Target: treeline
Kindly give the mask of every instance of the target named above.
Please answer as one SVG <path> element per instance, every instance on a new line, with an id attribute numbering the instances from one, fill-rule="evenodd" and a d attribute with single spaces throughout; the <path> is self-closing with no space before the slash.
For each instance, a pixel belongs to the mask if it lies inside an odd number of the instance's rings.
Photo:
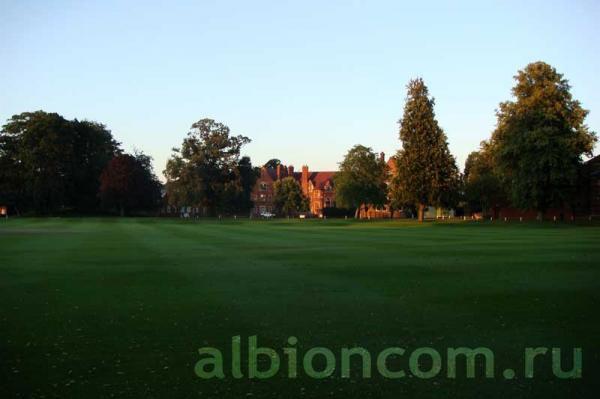
<path id="1" fill-rule="evenodd" d="M 88 121 L 68 120 L 58 114 L 38 111 L 21 113 L 10 118 L 0 132 L 0 204 L 8 206 L 11 213 L 22 214 L 53 215 L 65 214 L 134 213 L 155 211 L 160 205 L 161 195 L 161 185 L 152 169 L 150 158 L 142 153 L 126 154 L 104 124 Z"/>
<path id="2" fill-rule="evenodd" d="M 203 119 L 193 124 L 180 148 L 174 149 L 163 173 L 167 180 L 163 187 L 153 171 L 151 158 L 141 152 L 125 153 L 104 124 L 88 121 L 68 120 L 58 114 L 38 111 L 23 113 L 10 118 L 0 132 L 0 205 L 9 207 L 10 213 L 40 215 L 71 215 L 108 214 L 131 215 L 157 214 L 164 206 L 194 208 L 202 217 L 220 214 L 247 214 L 253 206 L 250 195 L 260 170 L 252 166 L 250 158 L 240 156 L 241 147 L 251 141 L 247 137 L 231 135 L 228 127 L 211 119 Z"/>
<path id="3" fill-rule="evenodd" d="M 467 206 L 475 211 L 484 211 L 507 206 L 536 211 L 540 220 L 549 208 L 566 206 L 573 210 L 586 206 L 586 187 L 590 185 L 583 164 L 582 155 L 591 156 L 597 137 L 584 122 L 589 111 L 582 108 L 580 102 L 572 98 L 568 81 L 550 65 L 542 62 L 536 62 L 519 71 L 515 77 L 516 83 L 512 90 L 514 99 L 500 104 L 497 113 L 497 125 L 489 140 L 482 142 L 479 150 L 470 154 L 466 162 L 464 173 L 465 199 Z"/>
<path id="4" fill-rule="evenodd" d="M 449 149 L 446 135 L 439 125 L 434 112 L 435 102 L 422 79 L 411 80 L 407 86 L 407 96 L 399 131 L 401 147 L 395 155 L 391 167 L 368 147 L 357 145 L 347 153 L 334 179 L 337 206 L 356 210 L 356 215 L 368 207 L 383 207 L 417 215 L 422 221 L 425 206 L 461 208 L 471 213 L 507 206 L 537 211 L 540 218 L 551 207 L 575 206 L 585 176 L 582 172 L 583 155 L 591 156 L 597 137 L 584 123 L 588 112 L 571 96 L 569 82 L 550 65 L 536 61 L 517 73 L 512 100 L 500 103 L 497 113 L 497 126 L 490 138 L 482 143 L 479 150 L 470 154 L 462 175 Z M 163 188 L 153 171 L 150 158 L 142 153 L 125 154 L 105 125 L 90 121 L 68 120 L 57 114 L 40 111 L 12 116 L 0 130 L 0 205 L 9 205 L 15 212 L 39 214 L 100 213 L 134 214 L 154 212 L 164 205 L 173 209 L 192 208 L 198 215 L 247 214 L 252 208 L 251 193 L 259 175 L 259 168 L 254 167 L 249 157 L 240 155 L 242 147 L 251 141 L 247 136 L 232 135 L 228 126 L 210 119 L 202 119 L 192 125 L 181 146 L 174 149 L 164 171 L 166 182 Z M 273 200 L 281 215 L 292 215 L 308 209 L 308 203 L 296 181 L 291 178 L 277 183 Z M 279 161 L 275 159 L 267 163 L 276 165 Z"/>
<path id="5" fill-rule="evenodd" d="M 590 156 L 598 137 L 583 123 L 588 113 L 571 95 L 568 81 L 551 66 L 543 62 L 536 62 L 519 71 L 515 77 L 516 84 L 512 90 L 513 99 L 500 104 L 497 114 L 497 126 L 490 139 L 482 143 L 480 150 L 469 154 L 463 175 L 459 171 L 455 159 L 449 150 L 446 136 L 436 120 L 434 109 L 435 103 L 422 79 L 416 79 L 409 82 L 404 114 L 400 120 L 399 138 L 402 146 L 395 156 L 391 168 L 368 147 L 358 145 L 350 150 L 341 164 L 336 179 L 336 198 L 338 204 L 359 209 L 363 207 L 388 205 L 391 209 L 400 209 L 409 214 L 417 214 L 422 221 L 425 206 L 463 208 L 467 213 L 487 212 L 491 209 L 509 206 L 524 210 L 536 210 L 540 220 L 549 208 L 567 206 L 574 210 L 581 201 L 581 188 L 586 186 L 582 155 Z"/>

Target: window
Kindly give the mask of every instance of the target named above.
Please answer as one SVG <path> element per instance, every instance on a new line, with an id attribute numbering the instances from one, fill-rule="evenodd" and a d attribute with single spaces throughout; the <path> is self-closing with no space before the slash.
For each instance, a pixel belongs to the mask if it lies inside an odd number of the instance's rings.
<path id="1" fill-rule="evenodd" d="M 266 191 L 268 187 L 267 183 L 265 182 L 260 182 L 260 185 L 259 186 L 261 191 Z"/>

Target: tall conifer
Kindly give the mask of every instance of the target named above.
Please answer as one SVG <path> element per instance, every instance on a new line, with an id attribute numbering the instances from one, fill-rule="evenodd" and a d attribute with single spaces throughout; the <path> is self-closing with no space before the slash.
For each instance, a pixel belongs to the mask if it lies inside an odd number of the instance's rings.
<path id="1" fill-rule="evenodd" d="M 408 92 L 403 116 L 400 122 L 400 139 L 402 143 L 402 148 L 396 156 L 397 167 L 392 181 L 393 189 L 390 191 L 400 198 L 393 198 L 394 202 L 413 205 L 417 208 L 419 221 L 423 220 L 425 207 L 429 205 L 434 206 L 451 206 L 455 200 L 459 181 L 459 172 L 454 158 L 449 151 L 446 137 L 443 131 L 439 126 L 434 114 L 434 99 L 429 96 L 428 90 L 422 79 L 418 78 L 410 81 L 407 86 Z"/>

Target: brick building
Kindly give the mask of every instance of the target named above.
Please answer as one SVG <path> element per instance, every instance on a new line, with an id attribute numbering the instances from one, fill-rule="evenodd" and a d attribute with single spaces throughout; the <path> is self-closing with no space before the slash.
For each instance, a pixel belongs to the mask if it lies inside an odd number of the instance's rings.
<path id="1" fill-rule="evenodd" d="M 252 213 L 256 216 L 266 212 L 275 213 L 274 200 L 274 183 L 279 180 L 288 177 L 293 177 L 300 185 L 305 196 L 309 199 L 310 211 L 314 216 L 322 216 L 324 208 L 335 207 L 335 192 L 333 178 L 335 172 L 331 171 L 309 171 L 308 166 L 303 166 L 301 172 L 295 172 L 293 166 L 279 165 L 275 168 L 262 167 L 256 183 L 251 195 L 254 206 Z"/>

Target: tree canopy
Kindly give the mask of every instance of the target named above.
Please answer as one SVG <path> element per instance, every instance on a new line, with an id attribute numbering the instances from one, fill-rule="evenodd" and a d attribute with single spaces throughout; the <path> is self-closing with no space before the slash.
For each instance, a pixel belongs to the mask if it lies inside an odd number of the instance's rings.
<path id="1" fill-rule="evenodd" d="M 190 131 L 184 140 L 181 147 L 173 149 L 172 157 L 168 161 L 164 173 L 167 180 L 166 187 L 168 200 L 171 205 L 184 206 L 197 206 L 203 209 L 205 214 L 212 215 L 221 212 L 227 211 L 227 198 L 236 193 L 244 192 L 240 167 L 240 153 L 242 146 L 250 142 L 249 138 L 241 135 L 233 136 L 227 126 L 211 119 L 202 119 L 192 125 Z"/>
<path id="2" fill-rule="evenodd" d="M 543 62 L 536 62 L 528 65 L 515 76 L 516 84 L 511 91 L 515 99 L 501 103 L 497 112 L 497 127 L 492 136 L 491 144 L 496 163 L 503 179 L 509 190 L 513 204 L 523 209 L 534 209 L 538 211 L 538 218 L 542 218 L 545 211 L 553 205 L 559 206 L 569 202 L 574 190 L 578 172 L 582 162 L 582 155 L 586 154 L 591 155 L 597 137 L 584 123 L 588 111 L 583 109 L 579 101 L 573 99 L 568 81 L 551 66 Z"/>
<path id="3" fill-rule="evenodd" d="M 32 212 L 40 214 L 50 214 L 66 212 L 95 212 L 98 208 L 99 176 L 108 161 L 120 152 L 119 143 L 115 141 L 110 131 L 102 124 L 90 121 L 68 120 L 58 114 L 38 111 L 21 113 L 9 119 L 0 132 L 0 201 L 8 204 L 23 212 Z"/>
<path id="4" fill-rule="evenodd" d="M 339 172 L 334 175 L 334 183 L 336 191 L 336 202 L 339 206 L 356 209 L 356 216 L 359 216 L 361 206 L 379 206 L 385 204 L 387 197 L 386 175 L 387 169 L 385 162 L 378 157 L 371 148 L 361 145 L 357 145 L 350 149 L 341 163 Z"/>
<path id="5" fill-rule="evenodd" d="M 223 199 L 222 209 L 225 213 L 234 214 L 241 213 L 243 214 L 249 212 L 253 206 L 253 202 L 251 199 L 251 193 L 260 173 L 260 169 L 253 166 L 248 156 L 243 156 L 238 160 L 237 167 L 234 171 L 234 178 L 226 184 Z"/>
<path id="6" fill-rule="evenodd" d="M 471 152 L 468 156 L 466 162 L 463 176 L 465 201 L 471 213 L 476 212 L 480 212 L 485 213 L 508 203 L 506 194 L 501 179 L 495 166 L 493 156 L 488 142 L 482 142 L 480 150 Z"/>
<path id="7" fill-rule="evenodd" d="M 126 213 L 149 211 L 159 209 L 161 198 L 161 185 L 153 171 L 150 157 L 138 151 L 132 154 L 120 154 L 116 156 L 107 164 L 100 177 L 101 184 L 99 194 L 102 202 L 102 206 L 106 209 L 117 209 L 122 217 Z"/>
<path id="8" fill-rule="evenodd" d="M 285 178 L 278 180 L 274 183 L 274 204 L 278 214 L 288 216 L 292 216 L 298 212 L 307 211 L 309 207 L 308 199 L 305 197 L 299 184 L 293 177 L 285 177 Z"/>
<path id="9" fill-rule="evenodd" d="M 456 202 L 460 176 L 455 160 L 449 150 L 446 136 L 435 118 L 434 107 L 435 101 L 430 96 L 427 88 L 422 79 L 418 78 L 410 81 L 407 86 L 408 92 L 403 116 L 400 122 L 400 139 L 402 143 L 402 148 L 396 155 L 396 170 L 391 182 L 393 186 L 390 192 L 393 196 L 392 200 L 396 203 L 405 204 L 413 204 L 418 210 L 419 220 L 423 220 L 424 207 L 428 205 L 439 206 L 449 206 Z"/>

